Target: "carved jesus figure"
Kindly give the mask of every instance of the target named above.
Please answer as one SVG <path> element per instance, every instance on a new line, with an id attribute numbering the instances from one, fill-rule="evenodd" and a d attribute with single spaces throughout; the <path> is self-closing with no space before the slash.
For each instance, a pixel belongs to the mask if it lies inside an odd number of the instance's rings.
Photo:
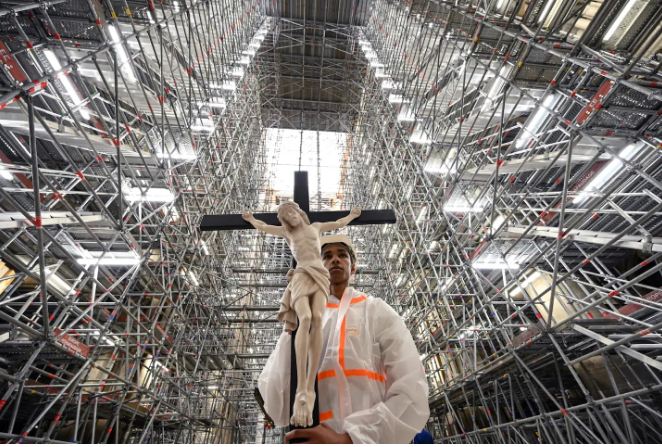
<path id="1" fill-rule="evenodd" d="M 360 208 L 353 208 L 348 216 L 333 222 L 315 222 L 311 224 L 305 212 L 295 202 L 285 202 L 278 207 L 277 217 L 282 226 L 269 225 L 255 218 L 251 212 L 243 212 L 242 217 L 260 231 L 285 238 L 297 263 L 297 268 L 288 272 L 289 283 L 283 295 L 277 319 L 284 322 L 285 330 L 292 331 L 297 328 L 297 316 L 299 327 L 295 342 L 297 377 L 297 384 L 291 424 L 300 427 L 312 426 L 312 415 L 315 399 L 314 385 L 321 356 L 322 344 L 322 319 L 329 290 L 329 274 L 323 264 L 321 257 L 320 236 L 322 232 L 335 230 L 344 227 L 361 214 Z"/>

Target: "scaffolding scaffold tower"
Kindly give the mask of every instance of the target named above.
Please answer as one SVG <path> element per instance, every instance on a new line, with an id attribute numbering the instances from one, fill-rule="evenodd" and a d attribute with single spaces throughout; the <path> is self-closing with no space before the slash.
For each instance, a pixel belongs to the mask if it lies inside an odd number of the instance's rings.
<path id="1" fill-rule="evenodd" d="M 662 443 L 662 7 L 654 0 L 342 0 L 336 3 L 319 0 L 8 0 L 0 3 L 0 440 L 11 443 L 281 443 L 283 430 L 270 427 L 254 396 L 257 378 L 283 327 L 275 319 L 291 256 L 284 240 L 247 231 L 200 233 L 201 215 L 272 210 L 288 196 L 276 185 L 286 170 L 302 167 L 311 170 L 311 209 L 395 209 L 398 224 L 350 228 L 359 258 L 354 286 L 391 304 L 410 328 L 428 375 L 431 416 L 427 426 L 437 441 L 448 443 Z"/>

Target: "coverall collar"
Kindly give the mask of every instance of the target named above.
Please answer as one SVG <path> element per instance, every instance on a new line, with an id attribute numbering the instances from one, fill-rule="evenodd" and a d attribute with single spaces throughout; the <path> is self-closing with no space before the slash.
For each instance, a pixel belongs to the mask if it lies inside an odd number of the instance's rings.
<path id="1" fill-rule="evenodd" d="M 342 299 L 350 299 L 356 297 L 358 293 L 355 289 L 350 286 L 349 286 L 345 288 Z M 327 301 L 332 303 L 336 303 L 341 300 L 339 299 L 333 295 L 329 295 L 327 299 Z"/>

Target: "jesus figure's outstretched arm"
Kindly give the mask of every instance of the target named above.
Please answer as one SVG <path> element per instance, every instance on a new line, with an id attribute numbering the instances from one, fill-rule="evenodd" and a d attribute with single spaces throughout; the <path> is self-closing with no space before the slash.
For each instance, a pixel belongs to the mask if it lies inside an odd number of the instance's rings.
<path id="1" fill-rule="evenodd" d="M 264 232 L 268 234 L 278 236 L 285 237 L 285 231 L 283 227 L 279 226 L 269 225 L 262 221 L 255 218 L 251 212 L 245 211 L 247 212 L 242 213 L 242 218 L 253 225 L 253 227 L 260 231 Z"/>
<path id="2" fill-rule="evenodd" d="M 346 226 L 353 220 L 361 214 L 360 208 L 353 208 L 348 215 L 342 218 L 332 222 L 327 222 L 315 223 L 318 227 L 320 232 L 332 231 L 338 229 L 342 228 Z"/>

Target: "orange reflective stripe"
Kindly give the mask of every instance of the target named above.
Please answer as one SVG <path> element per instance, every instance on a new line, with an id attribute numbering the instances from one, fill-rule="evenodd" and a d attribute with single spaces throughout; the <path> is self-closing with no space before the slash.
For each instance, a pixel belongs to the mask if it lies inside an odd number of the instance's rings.
<path id="1" fill-rule="evenodd" d="M 339 353 L 339 364 L 342 370 L 346 369 L 345 368 L 345 356 L 344 354 L 346 338 L 346 329 L 347 315 L 345 315 L 342 322 L 340 330 Z"/>
<path id="2" fill-rule="evenodd" d="M 358 297 L 356 297 L 351 300 L 350 304 L 356 304 L 366 300 L 368 298 L 364 295 Z M 326 306 L 328 308 L 338 309 L 339 307 L 339 303 L 327 303 Z"/>
<path id="3" fill-rule="evenodd" d="M 349 369 L 343 371 L 346 377 L 356 376 L 360 376 L 368 378 L 372 380 L 383 382 L 385 381 L 385 376 L 376 372 L 370 370 L 360 369 Z"/>
<path id="4" fill-rule="evenodd" d="M 317 376 L 318 380 L 319 381 L 336 376 L 336 374 L 334 370 L 327 370 L 323 371 L 320 371 Z"/>
<path id="5" fill-rule="evenodd" d="M 363 295 L 352 299 L 350 304 L 356 304 L 361 302 L 367 299 L 365 295 Z"/>
<path id="6" fill-rule="evenodd" d="M 322 412 L 320 413 L 319 418 L 320 422 L 323 422 L 329 420 L 333 418 L 333 413 L 330 409 L 329 411 Z"/>

